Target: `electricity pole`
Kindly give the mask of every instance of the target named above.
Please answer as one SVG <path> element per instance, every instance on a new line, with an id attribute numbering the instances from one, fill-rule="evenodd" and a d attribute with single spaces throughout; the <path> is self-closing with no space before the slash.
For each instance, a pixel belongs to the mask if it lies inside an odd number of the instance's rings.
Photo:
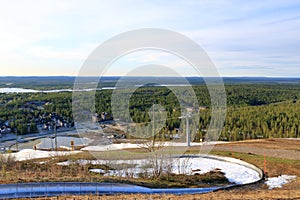
<path id="1" fill-rule="evenodd" d="M 153 131 L 152 132 L 154 133 L 152 133 L 154 137 L 155 133 L 155 126 L 154 128 L 155 124 L 155 120 L 154 117 L 155 119 L 154 110 L 154 104 L 152 107 L 152 117 L 153 123 L 152 121 L 153 128 L 152 126 Z"/>
<path id="2" fill-rule="evenodd" d="M 57 145 L 57 131 L 56 124 L 57 126 L 56 122 L 57 124 L 56 119 L 57 118 L 54 118 L 54 124 L 55 138 L 55 151 L 57 151 L 58 150 Z"/>
<path id="3" fill-rule="evenodd" d="M 187 112 L 185 116 L 178 117 L 181 119 L 185 118 L 186 120 L 186 142 L 188 147 L 191 146 L 190 141 L 191 137 L 190 136 L 190 132 L 189 119 L 191 116 L 191 114 L 190 116 Z"/>
<path id="4" fill-rule="evenodd" d="M 190 142 L 190 137 L 189 122 L 189 117 L 187 114 L 186 119 L 186 139 L 188 148 L 190 145 L 191 147 Z"/>
<path id="5" fill-rule="evenodd" d="M 153 140 L 152 143 L 154 149 L 155 146 L 156 135 L 155 128 L 155 119 L 154 110 L 155 100 L 154 103 L 152 107 L 152 122 L 153 120 L 152 125 L 152 130 Z"/>
<path id="6" fill-rule="evenodd" d="M 16 144 L 15 143 L 16 146 L 16 151 L 18 151 L 18 131 L 16 127 L 16 142 L 15 140 Z"/>

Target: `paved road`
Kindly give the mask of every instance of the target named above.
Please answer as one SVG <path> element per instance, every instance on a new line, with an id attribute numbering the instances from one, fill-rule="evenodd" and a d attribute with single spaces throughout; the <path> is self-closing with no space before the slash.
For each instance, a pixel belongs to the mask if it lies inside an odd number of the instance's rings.
<path id="1" fill-rule="evenodd" d="M 43 131 L 39 133 L 29 134 L 23 135 L 18 137 L 18 142 L 21 143 L 30 141 L 38 139 L 43 138 L 54 135 L 54 132 L 44 131 Z M 9 134 L 2 136 L 0 139 L 0 148 L 9 148 L 16 143 L 16 138 L 15 134 Z M 57 133 L 58 136 L 64 136 L 73 135 L 77 133 L 77 130 L 67 129 L 69 130 L 65 130 L 59 131 Z"/>

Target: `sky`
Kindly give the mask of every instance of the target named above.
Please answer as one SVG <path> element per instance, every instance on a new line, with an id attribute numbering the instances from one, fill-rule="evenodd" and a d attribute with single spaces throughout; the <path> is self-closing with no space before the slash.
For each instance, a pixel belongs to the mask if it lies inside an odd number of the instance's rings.
<path id="1" fill-rule="evenodd" d="M 146 28 L 157 28 L 171 30 L 182 34 L 193 40 L 203 48 L 214 63 L 221 76 L 256 76 L 279 77 L 300 77 L 300 1 L 276 0 L 231 1 L 221 0 L 181 0 L 166 1 L 146 0 L 109 0 L 105 1 L 97 0 L 47 0 L 43 1 L 33 0 L 20 1 L 14 0 L 8 1 L 0 0 L 0 65 L 1 71 L 0 76 L 76 76 L 90 53 L 98 46 L 118 34 L 137 29 Z M 158 51 L 141 51 L 124 56 L 112 64 L 105 75 L 125 75 L 136 66 L 152 64 L 162 64 L 174 67 L 179 74 L 189 76 L 195 75 L 193 68 L 181 59 L 173 55 Z"/>

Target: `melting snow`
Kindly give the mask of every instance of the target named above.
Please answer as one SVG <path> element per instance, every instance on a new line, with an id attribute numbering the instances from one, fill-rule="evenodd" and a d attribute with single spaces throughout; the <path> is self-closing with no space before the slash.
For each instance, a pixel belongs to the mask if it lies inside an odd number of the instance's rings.
<path id="1" fill-rule="evenodd" d="M 136 148 L 140 148 L 144 145 L 143 144 L 133 143 L 120 143 L 118 144 L 101 145 L 95 146 L 88 146 L 81 149 L 81 150 L 86 151 L 105 151 L 114 150 L 125 149 Z M 222 144 L 227 142 L 219 141 L 213 141 L 211 142 L 199 143 L 195 142 L 191 142 L 190 146 L 196 146 L 209 145 Z M 187 144 L 183 142 L 166 142 L 165 141 L 164 146 L 181 146 L 185 147 Z"/>
<path id="2" fill-rule="evenodd" d="M 56 156 L 62 156 L 66 155 L 75 154 L 80 152 L 82 151 L 56 151 L 58 152 L 52 151 L 47 151 L 35 150 L 29 149 L 25 149 L 15 153 L 7 154 L 5 155 L 10 155 L 14 157 L 17 161 L 30 160 L 30 159 L 43 158 L 51 157 Z"/>
<path id="3" fill-rule="evenodd" d="M 242 165 L 236 163 L 223 161 L 215 159 L 196 157 L 189 158 L 183 157 L 185 158 L 177 158 L 173 160 L 172 172 L 178 174 L 186 174 L 205 173 L 211 171 L 215 169 L 220 169 L 221 172 L 225 173 L 225 177 L 231 182 L 237 184 L 243 184 L 252 183 L 261 179 L 258 172 L 252 169 Z M 117 176 L 126 177 L 126 172 L 132 173 L 134 177 L 138 177 L 138 173 L 145 171 L 145 166 L 148 162 L 144 158 L 139 160 L 118 160 L 114 161 L 96 160 L 78 160 L 77 163 L 84 165 L 90 163 L 95 165 L 100 164 L 110 165 L 121 164 L 125 165 L 119 170 L 111 170 L 91 169 L 90 171 L 97 173 L 102 173 L 106 176 Z M 64 162 L 58 163 L 60 165 L 68 165 L 72 163 L 72 161 L 68 161 Z M 126 163 L 136 166 L 133 168 L 126 168 Z M 146 169 L 149 173 L 152 169 Z"/>
<path id="4" fill-rule="evenodd" d="M 296 179 L 296 176 L 292 175 L 281 175 L 277 177 L 268 178 L 266 182 L 264 183 L 267 184 L 269 187 L 269 189 L 277 188 L 281 188 L 283 185 L 288 183 Z"/>
<path id="5" fill-rule="evenodd" d="M 205 173 L 215 169 L 220 169 L 225 175 L 230 182 L 238 184 L 245 184 L 254 182 L 260 180 L 260 176 L 258 172 L 253 169 L 237 163 L 231 158 L 227 158 L 228 162 L 216 159 L 198 157 L 194 157 L 188 158 L 172 158 L 174 163 L 172 169 L 172 173 L 183 173 L 188 174 L 201 173 Z M 95 160 L 91 161 L 83 160 L 76 161 L 82 164 L 90 163 L 95 164 L 122 164 L 126 163 L 131 164 L 126 166 L 134 165 L 134 168 L 127 168 L 122 171 L 118 171 L 110 170 L 107 174 L 113 175 L 117 175 L 119 176 L 128 172 L 135 174 L 135 176 L 144 170 L 148 160 L 142 159 L 140 160 L 119 160 L 115 161 Z M 75 154 L 82 151 L 61 151 L 57 152 L 33 150 L 26 149 L 16 153 L 10 154 L 15 157 L 16 160 L 27 160 L 37 158 L 42 158 L 63 155 Z M 270 189 L 279 186 L 279 187 L 295 178 L 295 176 L 283 175 L 277 178 L 269 178 L 266 184 L 270 185 Z M 62 165 L 67 165 L 71 163 L 70 161 L 58 163 Z M 97 172 L 103 173 L 103 171 L 99 170 Z M 113 163 L 106 163 L 108 162 L 115 162 Z M 97 170 L 92 170 L 96 172 Z"/>

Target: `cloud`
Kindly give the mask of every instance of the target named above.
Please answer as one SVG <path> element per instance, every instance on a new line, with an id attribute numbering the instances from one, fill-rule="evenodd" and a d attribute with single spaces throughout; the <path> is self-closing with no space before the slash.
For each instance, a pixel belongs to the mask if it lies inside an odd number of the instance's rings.
<path id="1" fill-rule="evenodd" d="M 40 74 L 54 74 L 65 65 L 73 65 L 77 69 L 82 63 L 85 58 L 97 45 L 117 34 L 134 29 L 149 27 L 164 28 L 180 32 L 201 44 L 218 66 L 222 75 L 225 74 L 238 75 L 242 73 L 259 73 L 266 75 L 274 73 L 268 67 L 280 70 L 286 74 L 290 74 L 289 69 L 294 70 L 300 65 L 299 53 L 300 43 L 300 23 L 299 12 L 300 2 L 294 1 L 252 1 L 248 2 L 219 0 L 213 1 L 204 0 L 180 1 L 171 2 L 165 1 L 138 1 L 134 0 L 120 1 L 107 1 L 87 0 L 64 1 L 54 0 L 41 2 L 36 0 L 20 1 L 0 1 L 0 52 L 1 56 L 0 67 L 11 66 L 11 72 L 7 69 L 6 73 L 23 73 L 18 69 L 27 68 L 26 73 L 33 71 L 38 74 L 38 66 L 52 66 L 46 69 L 40 68 Z M 127 66 L 138 63 L 147 63 L 159 60 L 179 67 L 183 64 L 161 54 L 146 54 L 142 55 L 136 55 L 127 58 Z M 263 70 L 253 71 L 251 67 L 263 67 L 267 67 Z M 285 69 L 277 67 L 284 64 Z M 114 75 L 119 71 L 112 71 Z"/>
<path id="2" fill-rule="evenodd" d="M 25 55 L 32 57 L 35 57 L 47 59 L 53 59 L 72 60 L 80 60 L 82 61 L 86 59 L 91 50 L 92 50 L 97 46 L 95 45 L 86 45 L 78 48 L 68 49 L 59 49 L 54 47 L 48 46 L 41 46 L 31 47 L 27 49 L 26 48 Z"/>

